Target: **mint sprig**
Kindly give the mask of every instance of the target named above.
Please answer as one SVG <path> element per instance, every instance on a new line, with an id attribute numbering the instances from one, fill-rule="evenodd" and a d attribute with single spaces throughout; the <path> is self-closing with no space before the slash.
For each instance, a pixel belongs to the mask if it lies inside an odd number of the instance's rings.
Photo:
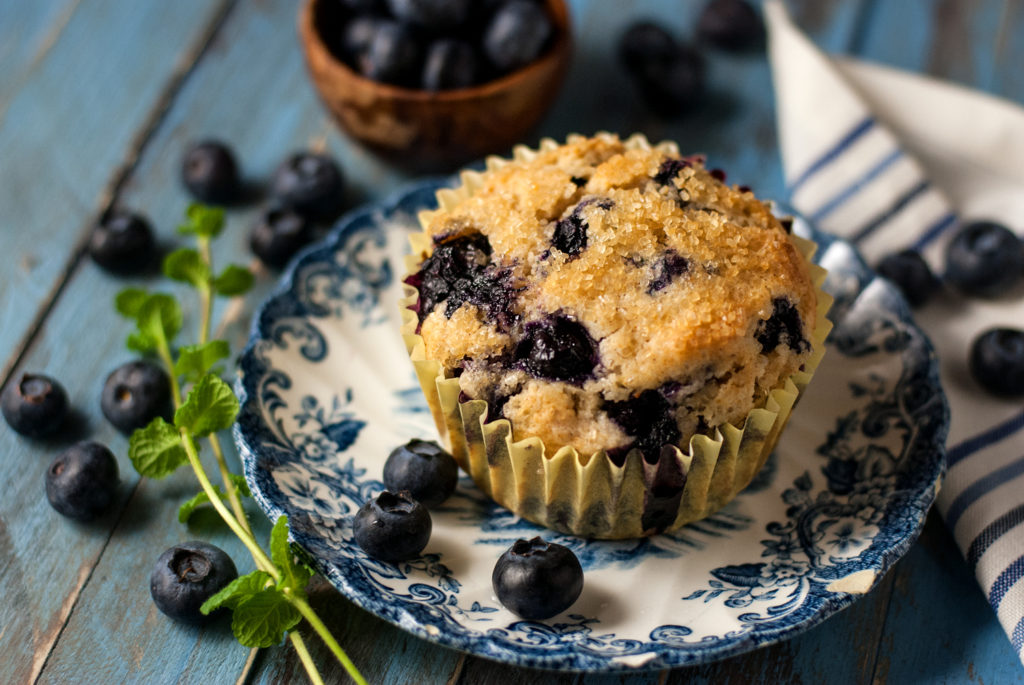
<path id="1" fill-rule="evenodd" d="M 240 498 L 252 496 L 243 477 L 229 471 L 217 434 L 234 424 L 240 403 L 229 385 L 221 377 L 220 361 L 231 356 L 227 341 L 209 339 L 213 296 L 238 296 L 253 286 L 253 274 L 241 265 L 229 265 L 217 274 L 212 263 L 210 241 L 222 233 L 226 222 L 222 209 L 196 204 L 190 206 L 178 233 L 195 237 L 197 247 L 176 249 L 165 258 L 162 272 L 169 278 L 193 287 L 199 296 L 200 320 L 197 344 L 174 347 L 184 321 L 182 308 L 174 296 L 131 287 L 120 292 L 115 299 L 115 310 L 135 324 L 125 343 L 131 350 L 157 355 L 170 376 L 175 410 L 173 425 L 160 417 L 133 433 L 129 442 L 129 458 L 140 475 L 156 479 L 165 478 L 187 462 L 200 484 L 202 490 L 179 507 L 178 520 L 185 524 L 198 507 L 210 504 L 251 553 L 257 569 L 239 578 L 208 599 L 201 609 L 204 614 L 222 607 L 232 611 L 232 629 L 238 641 L 246 647 L 260 648 L 278 644 L 286 637 L 291 641 L 314 684 L 323 682 L 296 627 L 304 618 L 357 683 L 367 683 L 309 604 L 305 590 L 313 572 L 295 558 L 288 540 L 287 517 L 279 517 L 271 531 L 269 556 L 255 539 Z M 208 442 L 222 480 L 218 486 L 212 483 L 198 455 L 200 438 Z M 182 383 L 192 385 L 185 396 L 182 391 Z"/>

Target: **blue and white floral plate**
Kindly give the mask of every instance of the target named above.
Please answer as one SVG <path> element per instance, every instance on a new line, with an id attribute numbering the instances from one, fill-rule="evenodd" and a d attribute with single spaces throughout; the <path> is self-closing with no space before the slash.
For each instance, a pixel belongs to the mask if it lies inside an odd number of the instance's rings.
<path id="1" fill-rule="evenodd" d="M 850 246 L 798 224 L 797 229 L 820 244 L 818 259 L 831 272 L 825 288 L 836 296 L 830 349 L 768 465 L 745 492 L 718 514 L 671 534 L 641 540 L 588 541 L 546 531 L 491 503 L 464 477 L 457 492 L 434 516 L 433 534 L 422 558 L 395 566 L 368 558 L 353 541 L 350 518 L 366 499 L 382 490 L 381 467 L 391 449 L 413 437 L 437 437 L 399 333 L 400 264 L 418 210 L 432 206 L 441 180 L 414 185 L 385 202 L 348 215 L 324 242 L 302 253 L 258 313 L 241 364 L 242 409 L 235 431 L 248 483 L 268 516 L 289 515 L 293 539 L 321 573 L 354 603 L 420 637 L 484 657 L 523 666 L 594 671 L 653 669 L 710 661 L 787 638 L 822 621 L 868 591 L 916 539 L 941 477 L 948 413 L 930 343 L 912 321 L 905 303 L 887 283 L 874 277 Z M 570 547 L 580 557 L 586 576 L 582 596 L 566 613 L 542 622 L 520 620 L 497 603 L 489 582 L 495 560 L 515 539 L 538 534 Z"/>

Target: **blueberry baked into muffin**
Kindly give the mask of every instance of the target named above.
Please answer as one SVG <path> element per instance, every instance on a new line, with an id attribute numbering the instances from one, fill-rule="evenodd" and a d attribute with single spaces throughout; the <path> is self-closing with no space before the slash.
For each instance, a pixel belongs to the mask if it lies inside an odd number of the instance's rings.
<path id="1" fill-rule="evenodd" d="M 680 156 L 674 145 L 603 134 L 590 138 L 572 136 L 564 146 L 546 140 L 537 151 L 519 148 L 513 161 L 492 158 L 485 173 L 464 172 L 461 187 L 438 193 L 439 208 L 419 217 L 425 232 L 414 236 L 403 303 L 406 342 L 438 427 L 462 467 L 498 502 L 529 519 L 575 535 L 606 538 L 636 537 L 674 528 L 712 513 L 745 487 L 769 454 L 794 402 L 824 351 L 826 296 L 815 287 L 824 275 L 806 260 L 812 245 L 788 234 L 787 226 L 748 190 L 727 185 L 721 172 L 705 170 L 701 158 Z"/>

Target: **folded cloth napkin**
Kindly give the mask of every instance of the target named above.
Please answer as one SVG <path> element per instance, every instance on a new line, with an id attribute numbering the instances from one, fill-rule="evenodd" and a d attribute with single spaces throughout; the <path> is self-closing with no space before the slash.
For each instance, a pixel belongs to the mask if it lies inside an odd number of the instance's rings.
<path id="1" fill-rule="evenodd" d="M 780 145 L 791 204 L 825 230 L 854 242 L 872 266 L 886 253 L 909 247 L 919 249 L 936 274 L 943 274 L 946 244 L 964 220 L 991 219 L 1024 235 L 1024 108 L 984 94 L 891 69 L 825 56 L 792 24 L 780 0 L 767 0 L 764 6 L 769 32 L 769 50 L 775 87 Z M 951 411 L 946 474 L 937 505 L 1020 658 L 1024 661 L 1024 402 L 992 397 L 973 382 L 967 369 L 968 349 L 979 333 L 997 325 L 1024 329 L 1024 295 L 994 300 L 967 299 L 948 289 L 914 314 L 936 347 Z"/>

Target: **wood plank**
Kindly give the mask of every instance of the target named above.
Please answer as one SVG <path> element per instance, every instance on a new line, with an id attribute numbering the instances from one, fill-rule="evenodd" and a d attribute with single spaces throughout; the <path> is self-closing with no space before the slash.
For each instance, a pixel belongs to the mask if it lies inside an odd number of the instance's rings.
<path id="1" fill-rule="evenodd" d="M 874 681 L 898 683 L 917 681 L 959 683 L 1024 683 L 1024 671 L 1006 636 L 941 519 L 933 512 L 919 542 L 896 569 L 892 602 L 881 644 Z"/>
<path id="2" fill-rule="evenodd" d="M 0 116 L 15 92 L 22 87 L 46 54 L 56 42 L 78 5 L 80 0 L 41 0 L 37 2 L 8 2 L 0 5 L 0 72 L 5 76 L 0 82 Z"/>
<path id="3" fill-rule="evenodd" d="M 0 205 L 4 210 L 6 268 L 0 271 L 0 295 L 5 305 L 0 309 L 0 368 L 7 370 L 42 306 L 47 303 L 66 270 L 72 247 L 80 242 L 118 168 L 132 160 L 125 156 L 139 130 L 160 112 L 153 110 L 175 73 L 188 66 L 200 46 L 195 40 L 228 1 L 185 0 L 174 3 L 125 3 L 118 0 L 87 0 L 58 6 L 41 2 L 38 14 L 23 8 L 37 3 L 5 3 L 4 16 L 18 23 L 4 24 L 3 32 L 26 30 L 25 38 L 12 41 L 12 52 L 3 61 L 21 69 L 0 91 L 0 157 L 4 165 L 4 183 L 0 184 Z"/>
<path id="4" fill-rule="evenodd" d="M 4 250 L 6 267 L 0 276 L 0 288 L 5 304 L 0 316 L 0 346 L 7 358 L 60 277 L 98 193 L 125 159 L 121 156 L 171 76 L 193 51 L 193 38 L 216 13 L 217 5 L 194 0 L 176 4 L 176 15 L 168 5 L 135 4 L 122 8 L 107 0 L 91 0 L 52 20 L 65 22 L 40 53 L 31 78 L 14 94 L 0 120 L 0 156 L 4 161 L 0 201 L 5 211 Z M 0 584 L 9 600 L 0 604 L 0 622 L 7 637 L 0 673 L 1 682 L 30 682 L 36 678 L 107 541 L 122 506 L 100 521 L 85 527 L 65 521 L 48 506 L 42 491 L 43 472 L 54 452 L 93 433 L 98 440 L 111 440 L 113 434 L 100 418 L 96 407 L 100 384 L 112 359 L 104 360 L 101 366 L 76 364 L 86 348 L 67 343 L 78 331 L 92 327 L 89 315 L 59 334 L 57 352 L 33 356 L 28 369 L 46 369 L 64 381 L 77 414 L 64 434 L 50 441 L 30 442 L 5 429 L 0 435 L 0 470 L 8 493 L 0 507 L 0 544 L 5 562 L 0 568 Z M 147 46 L 146 58 L 122 62 L 109 56 L 130 54 L 140 49 L 140 38 Z M 84 311 L 97 306 L 83 289 L 78 307 Z M 127 499 L 133 479 L 128 477 L 120 501 Z M 130 467 L 125 460 L 119 460 L 122 474 Z M 95 347 L 94 359 L 107 347 Z M 111 443 L 123 453 L 123 441 Z"/>
<path id="5" fill-rule="evenodd" d="M 1000 27 L 994 47 L 996 58 L 995 75 L 992 87 L 992 92 L 1014 100 L 1019 104 L 1024 103 L 1024 71 L 1019 66 L 1024 63 L 1024 4 L 1018 0 L 1008 0 L 1005 4 L 1003 13 L 999 20 Z"/>
<path id="6" fill-rule="evenodd" d="M 876 2 L 860 50 L 863 57 L 901 68 L 928 74 L 985 90 L 992 90 L 997 78 L 997 62 L 994 48 L 999 34 L 1005 5 L 1004 0 L 905 0 L 901 2 Z M 1007 63 L 1004 72 L 1012 68 Z"/>
<path id="7" fill-rule="evenodd" d="M 181 154 L 189 141 L 212 134 L 226 139 L 237 149 L 245 175 L 255 182 L 265 180 L 285 154 L 300 147 L 329 145 L 350 174 L 353 197 L 390 193 L 403 177 L 385 167 L 365 164 L 365 153 L 335 135 L 308 83 L 293 31 L 295 4 L 285 1 L 239 4 L 225 24 L 207 58 L 201 62 L 184 85 L 124 187 L 121 200 L 152 215 L 164 239 L 173 240 L 173 230 L 188 200 L 177 180 Z M 62 638 L 54 650 L 41 680 L 59 683 L 76 674 L 100 681 L 187 682 L 230 682 L 239 674 L 248 651 L 234 644 L 224 624 L 201 631 L 178 626 L 155 611 L 145 588 L 154 559 L 165 547 L 191 536 L 208 538 L 231 553 L 243 573 L 252 566 L 240 544 L 219 528 L 184 529 L 174 520 L 178 504 L 190 494 L 184 472 L 171 481 L 143 483 L 131 499 L 92 578 L 117 578 L 119 583 L 91 582 L 84 588 Z M 101 377 L 103 369 L 114 365 L 126 329 L 105 305 L 123 283 L 111 280 L 90 264 L 82 264 L 54 309 L 27 363 L 66 351 L 61 332 L 80 330 L 89 319 L 104 322 L 84 333 L 78 347 L 87 351 L 76 363 L 84 377 Z M 453 669 L 460 655 L 424 643 L 354 608 L 334 591 L 321 590 L 333 612 L 339 636 L 374 682 L 391 682 L 392 675 L 423 667 L 438 673 Z M 243 208 L 230 212 L 228 229 L 216 245 L 215 259 L 248 261 L 247 233 L 257 209 Z M 241 308 L 220 307 L 232 320 L 225 331 L 237 352 L 246 339 L 253 303 L 261 300 L 276 281 L 277 275 L 264 272 L 247 305 Z M 260 659 L 256 682 L 278 682 L 302 671 L 289 647 L 271 649 Z M 314 637 L 307 640 L 332 683 L 343 676 Z M 119 634 L 133 635 L 131 643 L 100 639 L 116 619 Z M 108 609 L 116 596 L 119 608 L 116 615 Z M 411 653 L 417 658 L 396 659 L 394 655 Z"/>

